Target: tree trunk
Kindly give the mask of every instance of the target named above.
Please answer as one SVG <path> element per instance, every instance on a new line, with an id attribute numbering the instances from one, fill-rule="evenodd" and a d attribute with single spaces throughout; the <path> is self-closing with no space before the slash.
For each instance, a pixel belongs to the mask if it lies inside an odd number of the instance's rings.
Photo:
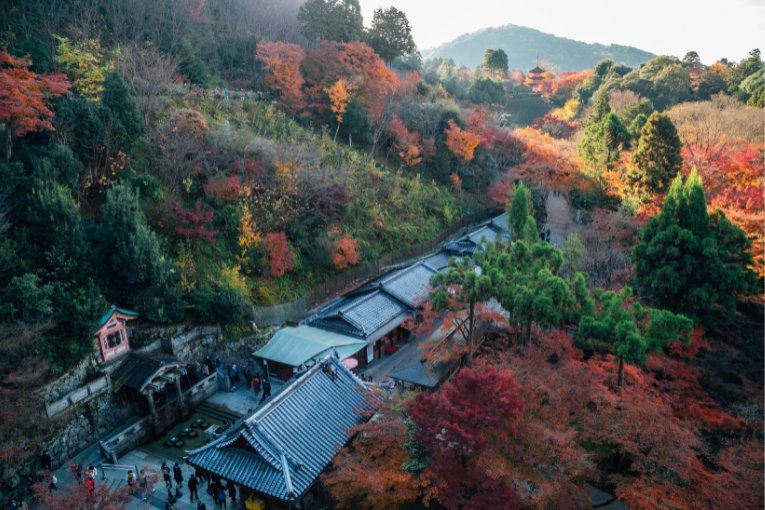
<path id="1" fill-rule="evenodd" d="M 468 345 L 468 351 L 466 363 L 469 367 L 472 364 L 474 352 L 475 352 L 474 335 L 474 315 L 475 303 L 471 300 L 469 307 L 469 314 L 468 337 L 467 341 Z"/>
<path id="2" fill-rule="evenodd" d="M 4 131 L 5 137 L 4 135 L 5 141 L 5 163 L 9 163 L 11 157 L 12 147 L 12 133 L 10 124 L 6 124 Z"/>
<path id="3" fill-rule="evenodd" d="M 618 371 L 618 375 L 617 384 L 620 388 L 623 384 L 624 376 L 624 362 L 623 358 L 619 357 Z"/>
<path id="4" fill-rule="evenodd" d="M 333 141 L 337 142 L 336 141 L 340 126 L 340 123 L 338 123 L 336 129 L 335 133 L 334 134 Z"/>
<path id="5" fill-rule="evenodd" d="M 527 345 L 529 344 L 531 336 L 532 320 L 529 319 L 526 324 L 526 331 L 524 340 L 524 344 Z"/>

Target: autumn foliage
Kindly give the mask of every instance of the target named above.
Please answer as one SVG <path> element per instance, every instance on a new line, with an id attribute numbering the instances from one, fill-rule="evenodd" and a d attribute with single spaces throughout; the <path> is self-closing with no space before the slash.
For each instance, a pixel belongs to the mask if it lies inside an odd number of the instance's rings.
<path id="1" fill-rule="evenodd" d="M 520 508 L 519 501 L 507 472 L 502 465 L 501 445 L 513 437 L 513 427 L 523 408 L 517 385 L 509 371 L 490 366 L 466 368 L 435 393 L 421 393 L 409 404 L 409 411 L 419 427 L 416 437 L 427 449 L 430 456 L 430 471 L 435 483 L 435 498 L 448 509 Z"/>
<path id="2" fill-rule="evenodd" d="M 409 131 L 400 119 L 394 118 L 388 124 L 387 129 L 393 140 L 393 147 L 397 155 L 407 166 L 411 167 L 416 166 L 422 162 L 423 156 L 423 148 L 421 138 L 419 133 Z"/>
<path id="3" fill-rule="evenodd" d="M 204 209 L 200 201 L 197 201 L 193 209 L 186 209 L 174 202 L 170 205 L 174 220 L 176 224 L 175 228 L 175 232 L 187 238 L 203 240 L 211 244 L 215 244 L 215 236 L 218 232 L 210 227 L 213 217 L 213 211 Z"/>
<path id="4" fill-rule="evenodd" d="M 30 132 L 43 130 L 54 131 L 51 121 L 54 115 L 48 104 L 50 99 L 67 93 L 70 88 L 70 84 L 63 73 L 54 73 L 47 76 L 43 76 L 30 71 L 31 61 L 27 59 L 14 57 L 4 51 L 0 51 L 0 123 L 10 127 L 6 135 L 6 158 L 9 159 L 12 140 L 10 136 L 23 136 Z"/>
<path id="5" fill-rule="evenodd" d="M 263 42 L 258 45 L 257 58 L 263 62 L 270 72 L 266 76 L 266 83 L 273 89 L 279 93 L 282 105 L 289 113 L 294 114 L 301 110 L 305 104 L 302 92 L 303 78 L 300 72 L 300 66 L 305 54 L 303 49 L 294 44 L 279 42 Z"/>
<path id="6" fill-rule="evenodd" d="M 368 422 L 355 427 L 352 431 L 358 433 L 349 448 L 343 449 L 335 459 L 332 467 L 322 478 L 322 482 L 328 486 L 340 509 L 355 510 L 361 508 L 372 510 L 384 510 L 401 507 L 420 498 L 427 478 L 404 470 L 402 466 L 410 460 L 410 454 L 401 446 L 408 432 L 407 424 L 399 413 L 392 410 L 390 406 L 383 406 L 378 409 L 373 419 Z"/>
<path id="7" fill-rule="evenodd" d="M 294 269 L 294 255 L 290 248 L 284 231 L 273 233 L 268 233 L 265 238 L 268 254 L 268 261 L 271 275 L 275 277 L 283 276 L 287 272 Z"/>
<path id="8" fill-rule="evenodd" d="M 481 142 L 480 136 L 474 133 L 461 129 L 454 121 L 449 120 L 447 129 L 445 130 L 446 136 L 446 144 L 451 153 L 462 161 L 467 162 L 472 161 L 474 157 L 474 152 Z"/>
<path id="9" fill-rule="evenodd" d="M 332 254 L 332 263 L 336 269 L 343 269 L 351 265 L 358 263 L 360 256 L 358 242 L 351 236 L 347 234 L 339 238 L 335 243 L 334 250 Z"/>

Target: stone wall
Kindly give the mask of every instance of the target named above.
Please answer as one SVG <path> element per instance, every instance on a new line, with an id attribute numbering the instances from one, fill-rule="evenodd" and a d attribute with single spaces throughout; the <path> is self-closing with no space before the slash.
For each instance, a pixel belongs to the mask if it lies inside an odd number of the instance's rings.
<path id="1" fill-rule="evenodd" d="M 48 439 L 39 444 L 34 455 L 33 465 L 20 466 L 11 473 L 4 471 L 2 477 L 13 485 L 19 484 L 22 476 L 36 469 L 37 455 L 43 449 L 48 449 L 54 466 L 62 465 L 84 449 L 115 433 L 127 423 L 138 423 L 141 418 L 133 405 L 120 406 L 109 384 L 108 374 L 119 365 L 119 359 L 105 365 L 99 364 L 99 352 L 95 346 L 93 354 L 64 375 L 39 390 L 33 398 L 38 404 L 39 428 L 49 432 Z M 159 352 L 173 355 L 186 363 L 195 360 L 202 361 L 208 354 L 214 359 L 219 357 L 224 364 L 236 363 L 243 365 L 253 360 L 252 352 L 270 339 L 272 331 L 265 329 L 250 337 L 236 341 L 226 341 L 222 339 L 219 328 L 215 326 L 195 327 L 178 325 L 166 327 L 143 327 L 129 328 L 131 349 L 146 353 Z M 218 390 L 218 382 L 214 375 L 189 390 L 189 402 L 195 407 Z M 129 444 L 134 447 L 147 436 L 136 428 L 131 436 L 134 440 Z"/>
<path id="2" fill-rule="evenodd" d="M 48 384 L 43 388 L 42 393 L 45 402 L 50 402 L 62 399 L 67 395 L 75 391 L 86 383 L 99 377 L 98 371 L 96 354 L 98 352 L 95 348 L 93 354 L 79 363 L 65 374 L 54 381 Z"/>
<path id="3" fill-rule="evenodd" d="M 99 394 L 90 399 L 76 403 L 50 423 L 54 436 L 44 444 L 42 448 L 47 448 L 52 458 L 54 467 L 63 464 L 75 455 L 121 424 L 137 416 L 136 409 L 131 405 L 120 407 L 110 390 Z"/>

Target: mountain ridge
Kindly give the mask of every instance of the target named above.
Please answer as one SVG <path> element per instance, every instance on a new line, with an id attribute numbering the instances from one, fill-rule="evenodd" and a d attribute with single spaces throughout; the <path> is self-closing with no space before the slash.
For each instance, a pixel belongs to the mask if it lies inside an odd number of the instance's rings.
<path id="1" fill-rule="evenodd" d="M 474 32 L 463 34 L 448 42 L 422 52 L 423 59 L 436 58 L 452 58 L 456 64 L 472 68 L 479 66 L 483 59 L 483 52 L 487 49 L 502 49 L 507 53 L 509 68 L 527 70 L 536 65 L 537 59 L 557 71 L 570 71 L 591 68 L 599 61 L 608 59 L 634 68 L 657 55 L 631 46 L 612 44 L 588 43 L 548 33 L 532 28 L 511 24 L 506 24 L 501 26 L 484 28 Z"/>

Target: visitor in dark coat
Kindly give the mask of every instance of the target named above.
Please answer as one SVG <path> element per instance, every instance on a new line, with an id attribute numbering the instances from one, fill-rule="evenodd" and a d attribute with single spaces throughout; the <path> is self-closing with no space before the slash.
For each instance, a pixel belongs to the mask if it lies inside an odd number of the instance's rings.
<path id="1" fill-rule="evenodd" d="M 183 476 L 182 471 L 177 461 L 174 465 L 173 470 L 173 476 L 176 483 L 179 488 L 182 487 L 183 483 Z"/>

